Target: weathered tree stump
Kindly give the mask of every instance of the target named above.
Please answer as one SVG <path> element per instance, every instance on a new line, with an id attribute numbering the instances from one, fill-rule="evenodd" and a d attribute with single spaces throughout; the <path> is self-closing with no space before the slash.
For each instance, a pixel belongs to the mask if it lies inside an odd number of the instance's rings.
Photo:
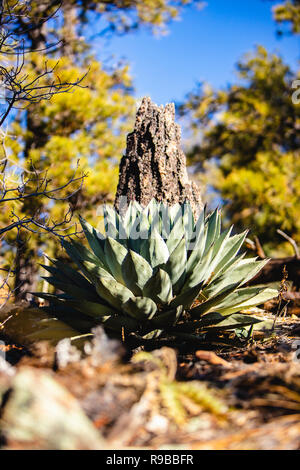
<path id="1" fill-rule="evenodd" d="M 170 205 L 189 201 L 195 214 L 203 207 L 201 200 L 200 191 L 195 183 L 189 181 L 186 166 L 186 158 L 180 146 L 181 136 L 180 126 L 175 123 L 175 109 L 174 104 L 168 104 L 164 107 L 155 105 L 148 97 L 142 99 L 141 105 L 137 112 L 134 131 L 128 135 L 126 153 L 122 158 L 120 163 L 119 180 L 115 201 L 116 210 L 122 210 L 120 206 L 120 198 L 124 197 L 128 203 L 133 200 L 138 201 L 142 206 L 146 206 L 152 198 Z"/>

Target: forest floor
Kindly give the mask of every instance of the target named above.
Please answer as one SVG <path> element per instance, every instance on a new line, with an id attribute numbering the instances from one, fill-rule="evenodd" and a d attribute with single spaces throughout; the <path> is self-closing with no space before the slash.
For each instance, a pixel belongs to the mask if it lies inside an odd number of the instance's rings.
<path id="1" fill-rule="evenodd" d="M 129 357 L 118 342 L 108 339 L 101 328 L 97 330 L 92 342 L 87 342 L 82 353 L 67 340 L 60 342 L 56 348 L 44 340 L 26 347 L 12 341 L 3 333 L 2 352 L 6 351 L 6 361 L 0 358 L 0 447 L 7 449 L 199 449 L 300 449 L 300 317 L 291 315 L 277 319 L 273 330 L 255 332 L 250 342 L 242 348 L 217 347 L 212 350 L 198 350 L 188 354 L 181 354 L 170 348 L 165 347 L 150 353 L 140 351 Z M 255 314 L 273 323 L 274 315 L 258 308 Z"/>

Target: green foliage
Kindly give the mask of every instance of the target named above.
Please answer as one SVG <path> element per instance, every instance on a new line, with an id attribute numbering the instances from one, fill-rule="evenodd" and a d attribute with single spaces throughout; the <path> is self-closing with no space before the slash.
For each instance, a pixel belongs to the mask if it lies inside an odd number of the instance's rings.
<path id="1" fill-rule="evenodd" d="M 299 177 L 300 169 L 299 138 L 300 107 L 292 101 L 292 82 L 297 78 L 278 56 L 268 54 L 264 47 L 258 47 L 255 55 L 247 55 L 238 65 L 239 84 L 230 86 L 226 90 L 214 91 L 210 88 L 201 86 L 193 93 L 189 95 L 181 110 L 189 120 L 189 125 L 197 134 L 201 133 L 201 144 L 190 149 L 190 161 L 198 163 L 206 172 L 206 180 L 219 194 L 226 203 L 225 210 L 226 216 L 241 229 L 245 227 L 252 227 L 255 234 L 259 236 L 262 242 L 273 248 L 282 241 L 275 232 L 279 227 L 300 242 L 300 221 L 298 216 L 300 209 L 300 188 Z"/>
<path id="2" fill-rule="evenodd" d="M 101 1 L 88 1 L 84 3 L 92 10 L 103 15 L 106 21 L 111 25 L 113 30 L 120 32 L 128 31 L 130 29 L 135 29 L 142 24 L 149 25 L 156 31 L 164 31 L 166 24 L 171 20 L 177 17 L 183 5 L 184 6 L 193 3 L 192 0 L 177 0 L 173 1 L 167 0 L 139 0 L 135 1 L 129 0 L 122 0 L 119 2 L 114 2 L 108 3 Z"/>
<path id="3" fill-rule="evenodd" d="M 61 4 L 64 11 L 72 12 L 72 23 L 75 23 L 79 31 L 82 32 L 84 25 L 90 21 L 94 26 L 99 18 L 102 24 L 97 24 L 100 33 L 109 32 L 113 32 L 119 34 L 134 30 L 142 26 L 147 26 L 156 32 L 161 32 L 165 31 L 166 25 L 180 14 L 183 7 L 193 4 L 201 4 L 200 0 L 113 0 L 109 2 L 105 0 L 65 0 L 61 2 L 59 0 L 47 1 L 43 1 L 29 0 L 30 10 L 33 18 L 42 20 L 53 14 L 54 20 L 58 20 L 53 26 L 51 30 L 52 36 L 71 35 L 65 24 L 61 25 L 61 19 L 57 10 Z M 11 7 L 15 5 L 15 0 L 5 0 Z M 20 18 L 20 24 L 27 22 L 28 18 Z M 41 29 L 42 24 L 38 26 L 36 20 L 33 27 Z M 24 6 L 20 3 L 20 15 L 24 10 Z"/>
<path id="4" fill-rule="evenodd" d="M 118 161 L 125 145 L 125 137 L 135 110 L 135 104 L 131 92 L 131 84 L 127 65 L 112 72 L 105 71 L 100 63 L 91 56 L 87 65 L 77 66 L 67 57 L 61 57 L 55 71 L 60 80 L 73 80 L 84 75 L 89 66 L 89 72 L 82 82 L 82 87 L 73 92 L 54 95 L 50 101 L 42 101 L 32 105 L 27 117 L 35 122 L 34 131 L 40 133 L 35 135 L 24 123 L 22 115 L 12 123 L 9 135 L 4 143 L 14 167 L 21 164 L 25 169 L 25 175 L 31 177 L 31 183 L 26 186 L 27 193 L 35 191 L 45 170 L 53 188 L 63 188 L 54 203 L 45 197 L 25 199 L 3 203 L 0 217 L 1 225 L 5 226 L 11 224 L 11 214 L 13 210 L 16 218 L 29 217 L 43 212 L 44 221 L 48 219 L 59 222 L 63 220 L 70 204 L 74 211 L 78 207 L 87 219 L 95 217 L 98 204 L 105 198 L 110 199 L 117 186 L 118 172 Z M 32 233 L 30 238 L 26 237 L 26 246 L 19 255 L 37 259 L 37 249 L 42 246 L 51 256 L 58 246 L 50 239 L 46 240 L 40 233 Z M 34 79 L 37 72 L 43 65 L 44 57 L 40 54 L 33 54 L 31 64 L 26 67 L 30 80 Z M 72 180 L 78 160 L 80 166 L 76 176 L 86 173 L 83 189 L 69 200 L 65 199 L 79 188 L 80 181 L 64 187 L 68 181 Z M 7 184 L 11 179 L 10 186 L 17 188 L 10 196 L 20 196 L 18 189 L 20 183 L 19 172 L 7 175 Z M 16 235 L 13 231 L 6 237 L 6 242 L 13 242 Z M 56 59 L 49 58 L 47 63 L 50 68 L 57 63 Z M 32 223 L 28 229 L 39 231 Z M 71 223 L 69 229 L 64 232 L 75 231 Z M 20 235 L 25 238 L 22 229 Z M 30 267 L 26 268 L 29 274 Z"/>
<path id="5" fill-rule="evenodd" d="M 273 12 L 274 18 L 278 23 L 290 23 L 291 27 L 291 31 L 296 34 L 300 33 L 300 0 L 285 0 L 283 3 L 275 5 L 273 8 Z"/>
<path id="6" fill-rule="evenodd" d="M 196 220 L 189 204 L 168 207 L 153 200 L 144 210 L 138 203 L 131 203 L 123 216 L 108 207 L 104 210 L 105 235 L 81 219 L 81 225 L 90 246 L 90 250 L 77 241 L 63 241 L 63 246 L 80 272 L 54 259 L 52 266 L 43 266 L 51 274 L 46 280 L 63 294 L 35 293 L 50 302 L 50 306 L 46 309 L 71 326 L 82 316 L 90 319 L 92 325 L 99 323 L 130 344 L 162 345 L 167 342 L 173 344 L 207 341 L 221 332 L 253 325 L 260 320 L 238 312 L 246 308 L 260 304 L 277 295 L 277 290 L 259 287 L 243 287 L 269 260 L 258 261 L 254 258 L 244 259 L 244 255 L 238 255 L 247 233 L 231 236 L 231 228 L 221 233 L 221 219 L 218 209 L 206 216 L 204 209 Z"/>
<path id="7" fill-rule="evenodd" d="M 39 88 L 45 84 L 69 82 L 73 83 L 84 76 L 83 82 L 70 93 L 60 93 L 45 101 L 37 99 L 24 111 L 14 115 L 3 146 L 12 164 L 11 172 L 6 167 L 6 183 L 12 195 L 19 196 L 18 190 L 22 168 L 32 179 L 31 184 L 27 184 L 25 196 L 34 191 L 40 180 L 34 176 L 36 170 L 39 176 L 45 171 L 53 189 L 63 187 L 54 203 L 45 197 L 33 197 L 3 204 L 0 219 L 2 226 L 7 226 L 14 220 L 37 218 L 42 214 L 42 221 L 62 222 L 70 204 L 72 211 L 78 210 L 88 220 L 95 219 L 97 206 L 104 200 L 111 200 L 116 190 L 118 173 L 118 163 L 126 143 L 126 134 L 131 127 L 135 106 L 128 66 L 123 63 L 105 65 L 93 51 L 94 44 L 99 50 L 99 36 L 112 33 L 121 34 L 142 26 L 149 26 L 152 30 L 163 32 L 168 22 L 178 15 L 182 7 L 192 3 L 188 0 L 156 0 L 138 1 L 124 0 L 113 2 L 84 0 L 42 1 L 31 0 L 25 3 L 8 0 L 5 3 L 13 13 L 8 25 L 9 31 L 13 32 L 27 48 L 22 67 L 22 82 L 35 83 Z M 45 250 L 53 256 L 56 246 L 51 239 L 44 239 L 33 224 L 26 224 L 26 229 L 13 230 L 7 235 L 6 242 L 13 243 L 18 234 L 18 249 L 16 253 L 15 286 L 16 296 L 22 296 L 22 284 L 26 275 L 25 290 L 30 284 L 32 289 L 38 274 L 33 270 L 40 253 Z M 76 195 L 71 195 L 78 189 L 79 184 L 64 185 L 72 179 L 78 159 L 81 163 L 79 172 L 88 173 L 84 186 Z M 11 266 L 14 255 L 6 250 L 5 259 Z M 65 234 L 74 231 L 74 227 L 67 228 Z M 53 69 L 53 73 L 43 73 Z M 18 65 L 23 62 L 21 56 Z"/>

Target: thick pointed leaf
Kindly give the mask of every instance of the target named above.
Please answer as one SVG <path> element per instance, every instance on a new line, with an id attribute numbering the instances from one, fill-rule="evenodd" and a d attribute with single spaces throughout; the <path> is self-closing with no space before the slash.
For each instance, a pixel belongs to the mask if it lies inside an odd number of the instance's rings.
<path id="1" fill-rule="evenodd" d="M 185 310 L 189 309 L 198 296 L 201 291 L 201 286 L 195 286 L 183 292 L 182 292 L 173 299 L 169 305 L 170 309 L 172 309 L 178 306 L 182 305 L 184 309 Z"/>
<path id="2" fill-rule="evenodd" d="M 78 287 L 78 286 L 72 283 L 67 282 L 67 280 L 64 282 L 56 278 L 56 277 L 51 276 L 49 277 L 41 277 L 44 279 L 50 284 L 57 288 L 57 289 L 61 290 L 76 299 L 80 299 L 82 298 L 87 299 L 92 301 L 96 301 L 99 300 L 99 296 L 93 291 Z"/>
<path id="3" fill-rule="evenodd" d="M 166 244 L 168 248 L 170 254 L 172 254 L 175 249 L 178 245 L 184 236 L 185 232 L 182 218 L 178 218 L 175 223 L 169 234 L 168 238 L 166 240 Z"/>
<path id="4" fill-rule="evenodd" d="M 235 292 L 226 298 L 225 301 L 215 307 L 217 311 L 224 315 L 228 315 L 249 308 L 262 304 L 272 299 L 278 295 L 278 291 L 274 289 L 269 289 L 253 288 L 245 288 L 239 289 Z M 254 293 L 255 289 L 257 291 Z M 250 296 L 251 290 L 252 292 Z"/>
<path id="5" fill-rule="evenodd" d="M 129 333 L 136 331 L 138 329 L 139 325 L 138 321 L 130 317 L 123 315 L 110 315 L 112 316 L 104 317 L 101 319 L 101 323 L 108 329 L 117 332 L 120 336 L 124 334 L 125 336 Z"/>
<path id="6" fill-rule="evenodd" d="M 88 242 L 95 255 L 100 259 L 103 264 L 105 264 L 104 247 L 104 236 L 102 233 L 100 239 L 100 233 L 80 216 L 79 217 L 80 223 Z"/>
<path id="7" fill-rule="evenodd" d="M 112 238 L 108 237 L 105 241 L 105 246 L 104 250 L 107 264 L 112 274 L 118 282 L 123 282 L 122 268 L 122 264 L 124 259 L 128 252 L 126 248 L 121 244 L 117 241 Z"/>
<path id="8" fill-rule="evenodd" d="M 147 239 L 143 239 L 141 242 L 140 247 L 140 253 L 139 253 L 150 265 L 151 263 L 150 257 L 149 244 L 150 234 L 149 233 Z"/>
<path id="9" fill-rule="evenodd" d="M 226 242 L 230 234 L 231 229 L 228 229 L 220 235 L 214 244 L 212 244 L 210 248 L 206 254 L 202 257 L 198 254 L 198 259 L 200 259 L 196 265 L 188 272 L 183 290 L 183 291 L 188 289 L 201 283 L 205 283 L 210 282 L 214 275 L 214 270 L 219 261 L 222 257 L 222 247 Z M 195 261 L 197 258 L 193 254 Z"/>
<path id="10" fill-rule="evenodd" d="M 248 316 L 250 315 L 236 314 L 232 314 L 232 315 L 225 317 L 225 319 L 219 322 L 217 325 L 213 326 L 207 326 L 208 331 L 215 330 L 228 330 L 241 328 L 261 322 L 262 321 L 254 317 Z"/>
<path id="11" fill-rule="evenodd" d="M 49 306 L 41 307 L 41 310 L 45 312 L 49 315 L 56 318 L 61 321 L 78 331 L 78 333 L 86 333 L 90 332 L 92 328 L 98 324 L 98 320 L 92 318 L 69 306 L 65 306 L 62 302 L 60 304 L 56 305 L 51 302 Z"/>
<path id="12" fill-rule="evenodd" d="M 172 330 L 172 332 L 184 332 L 189 333 L 196 332 L 202 328 L 215 325 L 224 320 L 224 318 L 220 313 L 214 312 L 210 312 L 202 317 L 200 320 L 186 321 L 179 324 L 175 326 Z"/>
<path id="13" fill-rule="evenodd" d="M 104 277 L 112 279 L 114 279 L 114 278 L 107 269 L 104 269 L 101 265 L 97 265 L 93 263 L 87 262 L 89 261 L 85 261 L 82 263 L 84 271 L 89 277 L 89 279 L 92 279 L 93 284 L 96 282 L 99 277 Z"/>
<path id="14" fill-rule="evenodd" d="M 187 273 L 190 273 L 197 264 L 201 261 L 204 251 L 206 243 L 207 231 L 207 227 L 205 227 L 205 209 L 203 209 L 197 221 L 195 229 L 195 234 L 188 246 L 188 257 L 186 269 Z"/>
<path id="15" fill-rule="evenodd" d="M 185 291 L 191 288 L 192 287 L 201 285 L 203 283 L 207 273 L 209 271 L 209 267 L 211 262 L 213 250 L 213 246 L 212 245 L 210 249 L 205 255 L 192 270 L 189 274 L 187 274 L 185 283 L 182 290 Z"/>
<path id="16" fill-rule="evenodd" d="M 125 231 L 127 237 L 129 237 L 129 235 L 131 227 L 131 209 L 132 205 L 130 202 L 126 210 L 123 214 L 121 218 L 123 230 Z"/>
<path id="17" fill-rule="evenodd" d="M 185 270 L 187 257 L 186 244 L 184 237 L 171 254 L 165 266 L 165 268 L 170 277 L 173 288 L 174 293 L 175 295 L 182 286 L 185 278 Z"/>
<path id="18" fill-rule="evenodd" d="M 169 276 L 166 271 L 162 269 L 158 269 L 152 277 L 148 280 L 143 289 L 143 294 L 153 299 L 158 303 L 166 303 L 170 302 L 173 296 L 172 288 L 172 284 Z"/>
<path id="19" fill-rule="evenodd" d="M 42 267 L 59 280 L 65 282 L 67 280 L 76 285 L 82 288 L 93 291 L 95 293 L 95 289 L 92 283 L 91 283 L 80 273 L 72 268 L 67 264 L 57 260 L 52 260 L 54 266 L 41 265 Z"/>
<path id="20" fill-rule="evenodd" d="M 67 305 L 65 304 L 66 298 L 66 294 L 54 294 L 39 292 L 29 292 L 36 297 L 47 300 L 49 303 L 59 305 Z M 69 299 L 73 299 L 69 296 L 68 297 Z M 74 298 L 73 301 L 74 303 Z"/>
<path id="21" fill-rule="evenodd" d="M 176 203 L 171 206 L 169 206 L 169 214 L 171 221 L 172 225 L 174 226 L 174 224 L 180 219 L 181 221 L 182 217 L 182 208 L 180 204 L 178 203 Z"/>
<path id="22" fill-rule="evenodd" d="M 106 203 L 103 207 L 103 213 L 106 236 L 117 240 L 119 232 L 118 227 L 118 220 L 119 218 L 117 213 L 115 209 L 111 206 L 107 204 Z"/>
<path id="23" fill-rule="evenodd" d="M 258 260 L 253 261 L 252 267 L 253 268 L 248 270 L 245 275 L 243 273 L 242 277 L 243 277 L 241 284 L 242 285 L 248 282 L 256 276 L 261 270 L 270 260 L 271 259 L 263 259 L 263 260 L 256 261 Z M 240 268 L 241 273 L 243 271 L 243 267 L 247 266 L 247 260 L 242 260 L 238 269 L 237 267 L 233 272 L 233 277 L 236 273 Z M 249 263 L 249 269 L 251 264 L 252 263 Z"/>
<path id="24" fill-rule="evenodd" d="M 91 302 L 84 299 L 79 300 L 81 301 L 66 301 L 66 304 L 73 305 L 73 307 L 87 315 L 92 317 L 101 319 L 101 317 L 110 315 L 115 314 L 115 309 L 110 306 L 105 305 L 98 302 Z"/>
<path id="25" fill-rule="evenodd" d="M 269 259 L 257 260 L 257 258 L 247 258 L 249 259 L 244 259 L 240 261 L 238 265 L 232 267 L 232 269 L 228 270 L 224 276 L 228 275 L 232 279 L 236 280 L 236 281 L 240 280 L 240 286 L 251 280 L 255 275 L 259 273 L 264 266 L 269 262 Z"/>
<path id="26" fill-rule="evenodd" d="M 227 296 L 216 308 L 221 309 L 229 307 L 229 308 L 244 302 L 245 301 L 252 299 L 254 297 L 262 291 L 262 289 L 256 286 L 252 286 L 254 287 L 239 288 L 232 293 Z"/>
<path id="27" fill-rule="evenodd" d="M 214 277 L 216 269 L 220 262 L 223 258 L 224 257 L 224 253 L 223 249 L 226 244 L 232 230 L 232 226 L 231 226 L 220 235 L 215 242 L 212 249 L 212 254 L 211 261 L 204 277 L 204 282 L 209 282 Z"/>
<path id="28" fill-rule="evenodd" d="M 96 287 L 97 292 L 100 296 L 102 298 L 110 305 L 122 311 L 122 305 L 127 302 L 128 298 L 134 297 L 133 293 L 126 287 L 114 280 L 107 278 L 101 277 L 98 281 L 95 287 Z"/>
<path id="29" fill-rule="evenodd" d="M 148 333 L 147 333 L 141 337 L 138 335 L 136 335 L 136 337 L 140 337 L 143 341 L 144 342 L 145 340 L 150 342 L 150 341 L 158 338 L 162 335 L 163 331 L 164 330 L 156 329 L 154 330 L 153 330 Z"/>
<path id="30" fill-rule="evenodd" d="M 122 306 L 123 310 L 129 315 L 134 318 L 143 321 L 150 320 L 155 314 L 157 310 L 157 306 L 153 300 L 147 297 L 132 297 L 125 302 Z"/>
<path id="31" fill-rule="evenodd" d="M 82 272 L 88 279 L 90 282 L 94 283 L 95 279 L 94 275 L 86 268 L 85 263 L 90 263 L 90 267 L 92 265 L 105 269 L 105 266 L 101 262 L 98 257 L 95 256 L 94 253 L 89 250 L 85 247 L 79 243 L 73 240 L 69 242 L 64 239 L 62 243 L 71 259 L 75 262 L 78 267 Z"/>
<path id="32" fill-rule="evenodd" d="M 229 283 L 239 283 L 239 287 L 240 287 L 247 282 L 259 272 L 262 268 L 268 261 L 268 260 L 257 261 L 255 257 L 250 259 L 241 260 L 237 265 L 234 265 L 224 273 L 221 277 L 214 280 L 206 287 L 204 288 L 203 293 L 207 298 L 215 296 L 219 292 L 223 291 Z"/>
<path id="33" fill-rule="evenodd" d="M 206 242 L 204 251 L 204 255 L 209 250 L 216 239 L 219 235 L 218 231 L 220 226 L 220 222 L 219 221 L 220 217 L 219 210 L 215 209 L 209 217 L 207 224 L 207 231 Z"/>
<path id="34" fill-rule="evenodd" d="M 135 295 L 140 295 L 144 286 L 153 274 L 153 271 L 150 265 L 143 257 L 131 250 L 129 250 L 122 264 L 122 273 L 124 281 L 127 287 L 134 292 Z"/>
<path id="35" fill-rule="evenodd" d="M 129 205 L 128 210 L 125 217 L 125 222 L 126 228 L 128 235 L 128 247 L 139 254 L 142 241 L 145 238 L 144 235 L 145 230 L 148 231 L 148 221 L 146 216 L 140 205 L 135 201 L 131 201 Z"/>
<path id="36" fill-rule="evenodd" d="M 149 203 L 146 208 L 146 210 L 148 217 L 149 222 L 153 230 L 156 228 L 158 231 L 159 213 L 159 203 L 154 199 L 152 199 Z"/>
<path id="37" fill-rule="evenodd" d="M 62 244 L 63 246 L 72 260 L 77 264 L 80 269 L 83 261 L 87 261 L 98 264 L 101 264 L 101 262 L 97 256 L 83 245 L 81 243 L 77 242 L 74 240 L 68 241 L 63 239 Z"/>
<path id="38" fill-rule="evenodd" d="M 133 251 L 139 254 L 143 240 L 141 232 L 141 219 L 138 215 L 135 220 L 132 223 L 130 230 L 128 241 L 128 247 Z"/>
<path id="39" fill-rule="evenodd" d="M 67 307 L 71 307 L 83 313 L 96 319 L 105 316 L 110 315 L 115 313 L 115 310 L 108 306 L 102 304 L 98 302 L 92 302 L 84 299 L 76 300 L 63 297 L 59 295 L 44 293 L 35 293 L 33 294 L 45 299 L 58 305 L 63 305 Z"/>
<path id="40" fill-rule="evenodd" d="M 240 283 L 230 283 L 232 284 L 228 285 L 216 295 L 203 301 L 202 303 L 194 308 L 190 311 L 192 318 L 196 318 L 214 309 L 215 311 L 215 306 L 219 304 L 224 298 L 238 288 L 239 284 Z M 201 298 L 203 298 L 203 293 L 201 293 Z"/>
<path id="41" fill-rule="evenodd" d="M 185 236 L 186 240 L 190 240 L 193 235 L 195 227 L 195 223 L 193 211 L 191 206 L 189 202 L 187 201 L 186 201 L 183 206 L 183 223 L 185 231 Z"/>
<path id="42" fill-rule="evenodd" d="M 191 236 L 191 240 L 195 240 L 202 239 L 203 237 L 205 227 L 206 211 L 206 207 L 204 207 L 202 211 L 200 213 L 196 221 L 192 237 Z M 205 237 L 203 248 L 204 248 L 206 239 Z M 191 246 L 191 250 L 193 247 L 194 246 Z"/>
<path id="43" fill-rule="evenodd" d="M 211 284 L 217 282 L 226 275 L 230 275 L 231 270 L 237 268 L 241 263 L 244 259 L 247 253 L 245 252 L 238 255 L 237 255 L 230 260 L 223 269 L 221 269 L 218 273 L 216 269 L 215 268 L 215 273 L 210 280 L 209 284 Z"/>
<path id="44" fill-rule="evenodd" d="M 169 238 L 171 231 L 171 221 L 169 215 L 169 208 L 167 204 L 161 203 L 159 208 L 160 224 L 160 233 L 163 239 L 167 240 Z"/>
<path id="45" fill-rule="evenodd" d="M 222 247 L 222 251 L 223 255 L 221 259 L 218 264 L 214 268 L 215 275 L 214 273 L 213 279 L 225 272 L 230 265 L 231 265 L 242 245 L 243 244 L 249 230 L 247 230 L 240 234 L 235 235 L 226 239 L 226 240 Z"/>
<path id="46" fill-rule="evenodd" d="M 166 311 L 162 313 L 158 312 L 156 314 L 152 319 L 152 322 L 155 326 L 164 328 L 176 325 L 176 324 L 180 318 L 184 310 L 182 305 L 179 306 L 171 310 Z"/>
<path id="47" fill-rule="evenodd" d="M 166 263 L 169 257 L 169 252 L 166 244 L 156 229 L 154 229 L 151 234 L 149 241 L 149 249 L 150 263 L 152 267 L 153 268 L 154 268 L 162 264 Z"/>

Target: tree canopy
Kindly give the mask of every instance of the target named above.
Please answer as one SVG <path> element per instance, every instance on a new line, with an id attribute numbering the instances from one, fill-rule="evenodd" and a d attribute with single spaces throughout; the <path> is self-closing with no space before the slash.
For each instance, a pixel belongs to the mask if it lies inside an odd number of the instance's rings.
<path id="1" fill-rule="evenodd" d="M 274 19 L 280 24 L 288 23 L 291 32 L 296 34 L 300 33 L 300 0 L 286 0 L 285 2 L 278 4 L 274 5 L 273 10 Z M 279 33 L 282 34 L 282 30 L 279 30 Z"/>
<path id="2" fill-rule="evenodd" d="M 135 101 L 128 64 L 120 63 L 115 66 L 104 65 L 93 47 L 93 40 L 97 41 L 97 37 L 106 34 L 122 34 L 142 26 L 148 26 L 154 31 L 162 31 L 170 20 L 178 14 L 182 7 L 192 2 L 188 0 L 171 1 L 167 0 L 133 1 L 49 0 L 22 2 L 9 0 L 5 2 L 7 18 L 5 27 L 18 41 L 18 47 L 14 50 L 19 64 L 21 56 L 22 73 L 17 76 L 16 87 L 34 82 L 37 87 L 51 89 L 53 83 L 76 83 L 81 84 L 67 93 L 46 94 L 42 99 L 35 99 L 28 103 L 21 99 L 5 134 L 5 150 L 11 165 L 10 175 L 6 167 L 6 182 L 13 181 L 17 193 L 19 185 L 15 183 L 23 173 L 30 174 L 31 181 L 23 189 L 24 194 L 16 200 L 2 204 L 1 225 L 10 226 L 13 221 L 36 217 L 42 222 L 48 220 L 55 222 L 64 220 L 65 214 L 80 212 L 88 220 L 95 217 L 98 204 L 106 200 L 111 200 L 117 185 L 118 164 L 125 145 L 126 134 L 130 128 L 135 111 Z M 25 291 L 33 290 L 37 279 L 38 262 L 43 251 L 54 255 L 58 247 L 49 236 L 43 237 L 33 224 L 27 224 L 25 228 L 18 226 L 15 277 L 16 296 L 22 296 Z M 46 171 L 52 187 L 63 188 L 55 201 L 47 197 L 29 198 L 27 194 L 33 194 L 41 173 Z M 74 194 L 80 183 L 64 186 L 65 182 L 71 179 L 80 160 L 80 169 L 86 176 L 84 185 Z M 16 230 L 6 234 L 6 242 L 13 243 L 16 237 Z M 5 251 L 8 265 L 12 263 L 12 251 Z M 73 232 L 66 224 L 66 234 Z"/>
<path id="3" fill-rule="evenodd" d="M 268 53 L 262 46 L 258 46 L 254 52 L 245 55 L 237 64 L 238 82 L 220 90 L 214 90 L 206 84 L 200 83 L 187 97 L 180 110 L 185 117 L 188 128 L 193 131 L 193 143 L 189 149 L 189 158 L 196 168 L 204 173 L 201 178 L 225 203 L 224 209 L 229 220 L 241 228 L 251 227 L 253 234 L 258 235 L 269 254 L 288 251 L 288 244 L 282 244 L 282 249 L 276 249 L 283 239 L 277 234 L 277 229 L 283 230 L 300 242 L 300 183 L 299 179 L 300 169 L 300 107 L 292 98 L 295 80 L 300 77 L 299 72 L 292 71 L 278 55 Z M 294 32 L 298 32 L 297 27 L 297 15 L 288 16 L 293 6 L 299 16 L 300 2 L 286 2 L 280 6 L 276 5 L 273 9 L 276 21 L 290 21 Z"/>

